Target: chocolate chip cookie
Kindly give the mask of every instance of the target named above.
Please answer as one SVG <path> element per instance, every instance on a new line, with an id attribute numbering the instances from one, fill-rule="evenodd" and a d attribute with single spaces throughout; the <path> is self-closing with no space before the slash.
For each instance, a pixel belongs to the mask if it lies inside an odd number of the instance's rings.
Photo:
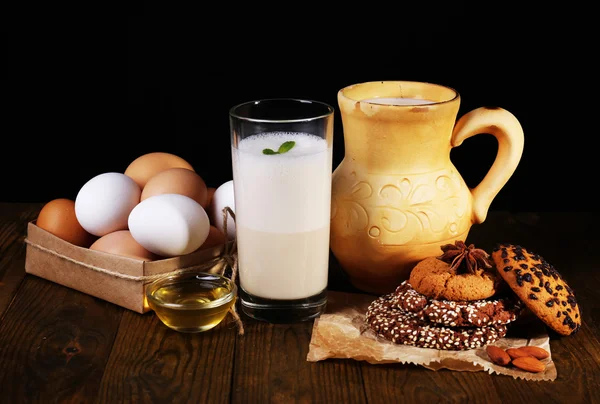
<path id="1" fill-rule="evenodd" d="M 503 243 L 496 246 L 492 252 L 492 259 L 500 275 L 528 308 L 550 328 L 561 335 L 567 336 L 575 333 L 581 328 L 581 316 L 579 308 L 574 292 L 565 281 L 559 272 L 541 256 L 518 245 Z"/>
<path id="2" fill-rule="evenodd" d="M 397 344 L 411 345 L 417 347 L 445 350 L 465 350 L 478 348 L 494 342 L 505 336 L 507 331 L 507 326 L 500 324 L 478 327 L 446 327 L 433 324 L 422 317 L 417 313 L 409 312 L 399 309 L 393 300 L 394 293 L 380 297 L 372 302 L 367 310 L 366 321 L 370 328 L 379 336 Z"/>

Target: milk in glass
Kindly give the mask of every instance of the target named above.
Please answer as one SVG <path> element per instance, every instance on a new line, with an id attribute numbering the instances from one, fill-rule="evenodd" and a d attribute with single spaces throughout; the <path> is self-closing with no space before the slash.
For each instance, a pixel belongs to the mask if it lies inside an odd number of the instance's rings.
<path id="1" fill-rule="evenodd" d="M 318 294 L 326 288 L 328 276 L 330 212 L 332 161 L 332 149 L 325 139 L 305 133 L 269 132 L 244 138 L 232 147 L 233 170 L 240 283 L 242 288 L 248 293 L 261 298 L 284 300 L 305 298 Z M 295 146 L 284 154 L 267 155 L 263 153 L 264 149 L 278 150 L 279 146 L 286 141 L 295 141 Z"/>

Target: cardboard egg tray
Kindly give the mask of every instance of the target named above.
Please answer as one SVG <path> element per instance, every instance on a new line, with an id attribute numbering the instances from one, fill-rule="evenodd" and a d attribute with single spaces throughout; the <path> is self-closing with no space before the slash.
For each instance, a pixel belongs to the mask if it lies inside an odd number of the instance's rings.
<path id="1" fill-rule="evenodd" d="M 27 225 L 25 272 L 104 300 L 139 313 L 151 311 L 146 302 L 145 291 L 146 287 L 151 281 L 151 276 L 187 269 L 200 269 L 205 272 L 219 271 L 225 263 L 223 256 L 229 244 L 198 251 L 186 255 L 153 261 L 145 261 L 119 256 L 74 245 L 57 237 L 36 225 L 34 220 Z"/>

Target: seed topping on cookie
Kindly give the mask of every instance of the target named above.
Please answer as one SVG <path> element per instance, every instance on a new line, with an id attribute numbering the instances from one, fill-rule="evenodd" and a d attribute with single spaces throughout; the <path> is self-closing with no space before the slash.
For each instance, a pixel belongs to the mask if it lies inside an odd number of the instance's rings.
<path id="1" fill-rule="evenodd" d="M 378 336 L 397 344 L 411 345 L 417 347 L 447 350 L 463 350 L 479 348 L 496 341 L 506 335 L 507 328 L 505 324 L 495 322 L 488 325 L 469 327 L 454 327 L 454 320 L 460 313 L 449 308 L 440 308 L 433 311 L 429 317 L 420 312 L 409 312 L 398 308 L 398 296 L 395 292 L 390 294 L 379 297 L 370 304 L 366 314 L 366 321 L 369 326 Z M 411 290 L 410 284 L 405 282 L 396 289 L 402 294 Z M 439 316 L 441 322 L 446 325 L 436 324 L 432 319 Z"/>

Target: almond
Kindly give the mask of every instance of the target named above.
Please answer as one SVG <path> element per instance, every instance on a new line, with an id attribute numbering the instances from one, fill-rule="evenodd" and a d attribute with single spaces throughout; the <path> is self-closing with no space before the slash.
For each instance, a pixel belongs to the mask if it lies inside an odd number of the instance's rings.
<path id="1" fill-rule="evenodd" d="M 491 345 L 486 346 L 486 351 L 491 361 L 499 365 L 504 366 L 508 365 L 511 361 L 510 356 L 501 348 Z"/>
<path id="2" fill-rule="evenodd" d="M 526 346 L 518 348 L 518 350 L 529 354 L 529 355 L 533 356 L 538 359 L 545 359 L 549 357 L 550 356 L 549 352 L 542 348 L 535 346 Z"/>
<path id="3" fill-rule="evenodd" d="M 507 351 L 506 352 L 510 357 L 513 360 L 520 357 L 533 357 L 533 355 L 532 354 L 522 350 L 519 348 L 509 348 L 505 350 Z"/>
<path id="4" fill-rule="evenodd" d="M 528 372 L 537 373 L 541 372 L 545 370 L 545 364 L 536 358 L 532 356 L 525 356 L 521 357 L 518 357 L 512 360 L 512 364 L 516 367 L 520 369 L 524 370 Z"/>

